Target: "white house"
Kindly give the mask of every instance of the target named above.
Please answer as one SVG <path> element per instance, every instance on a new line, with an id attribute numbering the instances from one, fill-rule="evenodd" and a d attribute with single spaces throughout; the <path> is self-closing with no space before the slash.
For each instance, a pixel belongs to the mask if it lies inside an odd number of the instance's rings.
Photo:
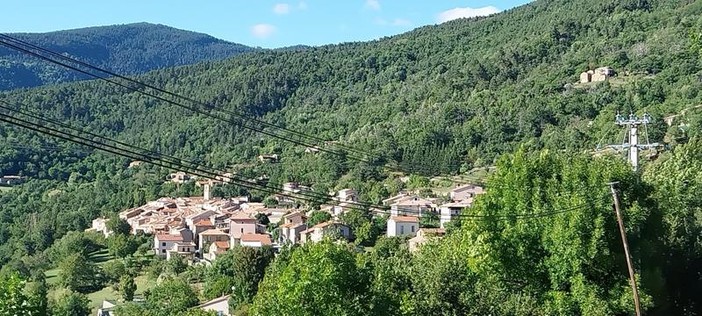
<path id="1" fill-rule="evenodd" d="M 228 303 L 230 295 L 219 297 L 204 303 L 195 307 L 196 308 L 206 311 L 214 311 L 219 316 L 227 316 L 231 315 L 229 312 L 229 305 Z"/>
<path id="2" fill-rule="evenodd" d="M 103 300 L 103 301 L 100 308 L 98 308 L 96 316 L 112 316 L 114 315 L 114 311 L 117 307 L 115 303 L 112 302 L 107 300 Z"/>
<path id="3" fill-rule="evenodd" d="M 470 184 L 459 186 L 451 190 L 449 194 L 452 201 L 459 202 L 465 200 L 469 198 L 473 198 L 480 194 L 484 194 L 485 190 L 481 186 Z"/>
<path id="4" fill-rule="evenodd" d="M 418 230 L 419 226 L 419 220 L 417 217 L 409 216 L 391 216 L 387 222 L 387 237 L 398 236 L 415 236 Z"/>
<path id="5" fill-rule="evenodd" d="M 230 241 L 231 245 L 239 244 L 239 241 L 242 235 L 247 234 L 255 234 L 257 226 L 257 220 L 253 218 L 248 214 L 243 212 L 235 212 L 230 218 Z"/>
<path id="6" fill-rule="evenodd" d="M 104 237 L 108 237 L 112 232 L 108 229 L 106 225 L 109 220 L 103 217 L 102 217 L 95 219 L 92 221 L 91 230 L 93 230 L 104 235 Z"/>
<path id="7" fill-rule="evenodd" d="M 440 227 L 444 229 L 444 225 L 457 217 L 463 209 L 470 207 L 472 205 L 473 199 L 469 198 L 460 202 L 448 203 L 444 204 L 439 207 L 440 217 Z"/>
<path id="8" fill-rule="evenodd" d="M 167 251 L 173 248 L 176 243 L 181 243 L 185 241 L 182 235 L 166 234 L 157 234 L 154 238 L 154 243 L 153 247 L 156 255 L 163 256 L 167 256 Z"/>
<path id="9" fill-rule="evenodd" d="M 337 196 L 337 200 L 340 202 L 357 202 L 358 200 L 358 193 L 356 190 L 352 189 L 343 189 L 338 191 Z"/>
<path id="10" fill-rule="evenodd" d="M 348 240 L 351 239 L 351 232 L 349 227 L 341 223 L 332 221 L 328 221 L 323 223 L 320 223 L 306 230 L 301 232 L 300 236 L 301 243 L 310 242 L 318 242 L 322 240 L 326 236 L 334 235 L 340 237 L 344 238 Z"/>

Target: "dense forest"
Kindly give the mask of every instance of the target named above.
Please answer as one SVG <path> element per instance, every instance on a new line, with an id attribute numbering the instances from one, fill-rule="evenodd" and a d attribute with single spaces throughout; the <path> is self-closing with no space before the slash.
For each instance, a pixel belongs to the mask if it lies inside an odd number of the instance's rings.
<path id="1" fill-rule="evenodd" d="M 253 50 L 252 48 L 239 44 L 223 41 L 204 34 L 181 30 L 165 26 L 146 23 L 94 27 L 45 33 L 33 33 L 11 34 L 13 36 L 59 53 L 78 58 L 91 64 L 113 70 L 119 73 L 131 75 L 144 73 L 152 70 L 175 66 L 192 64 L 202 61 L 222 59 Z M 86 76 L 46 63 L 40 62 L 4 47 L 0 47 L 0 90 L 7 90 L 19 88 L 28 88 L 44 85 L 86 79 Z"/>
<path id="2" fill-rule="evenodd" d="M 694 295 L 700 287 L 700 204 L 699 200 L 702 111 L 702 70 L 700 40 L 702 32 L 702 2 L 689 0 L 555 0 L 538 1 L 489 17 L 453 21 L 370 42 L 297 49 L 258 51 L 224 60 L 155 71 L 135 78 L 208 104 L 205 110 L 241 113 L 362 151 L 363 162 L 327 152 L 307 154 L 304 147 L 244 129 L 245 121 L 220 121 L 102 82 L 87 81 L 0 93 L 1 98 L 17 107 L 135 145 L 253 178 L 266 175 L 274 186 L 286 181 L 299 181 L 321 192 L 348 187 L 360 190 L 362 199 L 376 203 L 403 188 L 399 176 L 410 174 L 425 176 L 460 174 L 472 168 L 497 165 L 497 172 L 487 181 L 488 192 L 467 213 L 490 216 L 545 212 L 585 205 L 577 211 L 534 220 L 464 221 L 435 247 L 426 247 L 417 255 L 408 254 L 403 241 L 379 239 L 370 254 L 328 243 L 291 250 L 258 271 L 259 290 L 249 289 L 235 305 L 255 315 L 271 315 L 294 309 L 296 315 L 343 314 L 442 315 L 624 315 L 632 313 L 626 270 L 605 183 L 619 180 L 645 310 L 656 315 L 698 315 L 702 306 Z M 26 279 L 34 269 L 48 269 L 46 259 L 69 231 L 86 229 L 90 220 L 163 196 L 200 194 L 193 185 L 177 186 L 162 183 L 169 170 L 148 166 L 127 168 L 130 161 L 0 124 L 0 173 L 22 175 L 31 180 L 0 195 L 0 263 L 5 271 L 21 271 Z M 621 142 L 624 132 L 612 122 L 616 113 L 650 113 L 655 119 L 646 132 L 648 139 L 666 144 L 668 150 L 643 163 L 643 173 L 634 173 L 616 156 L 590 157 L 596 146 Z M 181 312 L 193 305 L 191 291 L 181 281 L 188 278 L 213 283 L 214 275 L 156 264 L 153 269 L 178 276 L 162 286 L 177 288 L 184 298 L 180 310 L 132 306 L 134 313 L 161 315 Z M 612 67 L 618 74 L 606 82 L 578 84 L 579 73 L 602 66 Z M 278 163 L 259 163 L 258 154 L 278 154 Z M 216 195 L 247 193 L 237 187 L 221 187 Z M 269 260 L 248 253 L 246 260 Z M 218 273 L 235 278 L 225 266 Z M 662 118 L 678 114 L 668 126 Z"/>

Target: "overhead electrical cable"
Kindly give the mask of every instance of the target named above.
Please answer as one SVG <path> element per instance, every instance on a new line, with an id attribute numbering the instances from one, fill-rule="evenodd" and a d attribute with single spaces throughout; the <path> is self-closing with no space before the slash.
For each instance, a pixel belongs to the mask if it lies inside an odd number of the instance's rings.
<path id="1" fill-rule="evenodd" d="M 311 140 L 322 142 L 327 141 L 317 136 L 310 135 L 261 120 L 255 117 L 226 110 L 211 104 L 207 104 L 179 94 L 168 91 L 87 63 L 27 42 L 11 36 L 0 33 L 0 44 L 10 48 L 49 62 L 118 86 L 194 112 L 215 119 L 236 124 L 246 129 L 266 135 L 280 140 L 307 147 L 360 162 L 372 164 L 370 159 L 353 155 L 343 152 L 327 149 L 317 143 L 304 142 Z M 185 100 L 197 106 L 197 108 L 144 91 L 140 88 L 146 88 L 180 99 Z M 385 165 L 384 168 L 394 171 L 407 172 L 427 172 L 427 168 L 418 168 L 412 167 L 403 169 Z M 361 154 L 367 157 L 372 155 L 365 152 L 343 144 L 334 145 L 350 153 Z M 269 128 L 278 130 L 298 136 L 300 139 L 293 139 L 288 135 L 283 135 L 252 125 L 247 120 Z M 100 72 L 100 73 L 126 81 L 127 85 L 112 78 L 98 75 L 75 66 L 77 65 Z M 227 119 L 200 108 L 211 109 L 240 119 L 238 120 Z M 54 56 L 66 62 L 60 61 L 44 55 L 39 52 Z M 75 64 L 71 65 L 64 62 Z"/>
<path id="2" fill-rule="evenodd" d="M 187 172 L 207 179 L 218 180 L 222 174 L 190 166 L 184 165 L 183 160 L 171 161 L 163 159 L 171 156 L 154 157 L 139 152 L 96 141 L 92 139 L 70 133 L 48 126 L 55 123 L 49 120 L 37 123 L 5 113 L 0 113 L 0 121 L 8 123 L 67 141 L 75 143 L 124 157 L 147 162 L 162 167 Z M 468 214 L 460 214 L 456 217 L 470 220 L 505 219 L 532 219 L 557 215 L 585 208 L 587 203 L 558 211 L 531 213 L 515 214 L 480 215 Z M 315 198 L 320 198 L 320 195 L 280 193 L 278 189 L 247 181 L 234 178 L 232 182 L 247 189 L 261 191 L 266 193 L 277 194 L 291 198 L 311 202 L 316 202 Z M 387 214 L 389 207 L 365 203 L 351 203 L 351 208 L 369 210 L 376 213 Z M 417 210 L 401 208 L 397 211 L 401 215 L 413 214 L 417 216 Z M 25 115 L 19 111 L 5 107 L 0 107 L 5 110 Z M 117 142 L 133 148 L 139 148 L 123 143 Z M 96 138 L 108 139 L 101 136 L 96 136 Z M 324 196 L 329 200 L 329 196 Z M 2 99 L 0 101 L 6 104 Z"/>

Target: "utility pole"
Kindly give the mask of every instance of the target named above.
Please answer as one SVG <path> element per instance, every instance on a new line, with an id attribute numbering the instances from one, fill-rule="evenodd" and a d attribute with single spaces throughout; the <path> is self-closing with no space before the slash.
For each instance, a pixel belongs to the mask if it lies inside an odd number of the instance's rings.
<path id="1" fill-rule="evenodd" d="M 646 149 L 658 147 L 658 143 L 650 144 L 649 145 L 648 140 L 646 144 L 639 144 L 638 135 L 638 128 L 640 124 L 645 126 L 651 122 L 651 116 L 647 113 L 645 113 L 642 118 L 638 118 L 636 115 L 632 114 L 627 118 L 619 114 L 616 115 L 615 124 L 621 126 L 625 126 L 629 128 L 629 142 L 625 143 L 620 146 L 614 145 L 609 147 L 620 147 L 623 149 L 628 149 L 628 159 L 634 171 L 637 171 L 639 166 L 638 157 L 639 149 Z M 646 136 L 648 139 L 648 134 Z"/>
<path id="2" fill-rule="evenodd" d="M 623 244 L 630 279 L 630 283 L 632 288 L 634 299 L 636 316 L 641 316 L 639 297 L 638 292 L 636 284 L 635 275 L 629 251 L 628 243 L 624 226 L 623 219 L 621 214 L 618 196 L 614 185 L 619 183 L 617 181 L 609 183 L 614 202 L 615 210 L 618 224 Z"/>

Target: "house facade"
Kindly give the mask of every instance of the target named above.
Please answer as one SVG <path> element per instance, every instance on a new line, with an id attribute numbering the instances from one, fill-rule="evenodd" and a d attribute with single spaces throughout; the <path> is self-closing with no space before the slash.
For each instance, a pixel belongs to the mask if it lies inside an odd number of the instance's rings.
<path id="1" fill-rule="evenodd" d="M 440 227 L 445 228 L 445 224 L 453 220 L 459 216 L 461 211 L 471 206 L 474 199 L 470 198 L 460 202 L 448 203 L 444 204 L 439 207 L 440 219 Z"/>
<path id="2" fill-rule="evenodd" d="M 458 202 L 466 200 L 470 198 L 475 198 L 475 196 L 486 193 L 485 192 L 484 188 L 480 186 L 471 184 L 466 184 L 468 185 L 463 185 L 455 188 L 450 191 L 449 195 L 451 200 L 455 202 Z"/>
<path id="3" fill-rule="evenodd" d="M 412 216 L 391 216 L 387 222 L 387 237 L 400 236 L 415 236 L 419 228 L 419 218 Z"/>
<path id="4" fill-rule="evenodd" d="M 246 247 L 253 247 L 258 248 L 272 245 L 272 241 L 269 235 L 265 234 L 243 234 L 240 239 L 240 245 Z"/>
<path id="5" fill-rule="evenodd" d="M 327 221 L 329 222 L 320 223 L 306 230 L 302 231 L 300 235 L 300 239 L 301 243 L 312 242 L 318 242 L 322 240 L 326 236 L 334 236 L 343 238 L 349 240 L 352 238 L 351 231 L 349 227 L 341 223 L 332 221 Z"/>

